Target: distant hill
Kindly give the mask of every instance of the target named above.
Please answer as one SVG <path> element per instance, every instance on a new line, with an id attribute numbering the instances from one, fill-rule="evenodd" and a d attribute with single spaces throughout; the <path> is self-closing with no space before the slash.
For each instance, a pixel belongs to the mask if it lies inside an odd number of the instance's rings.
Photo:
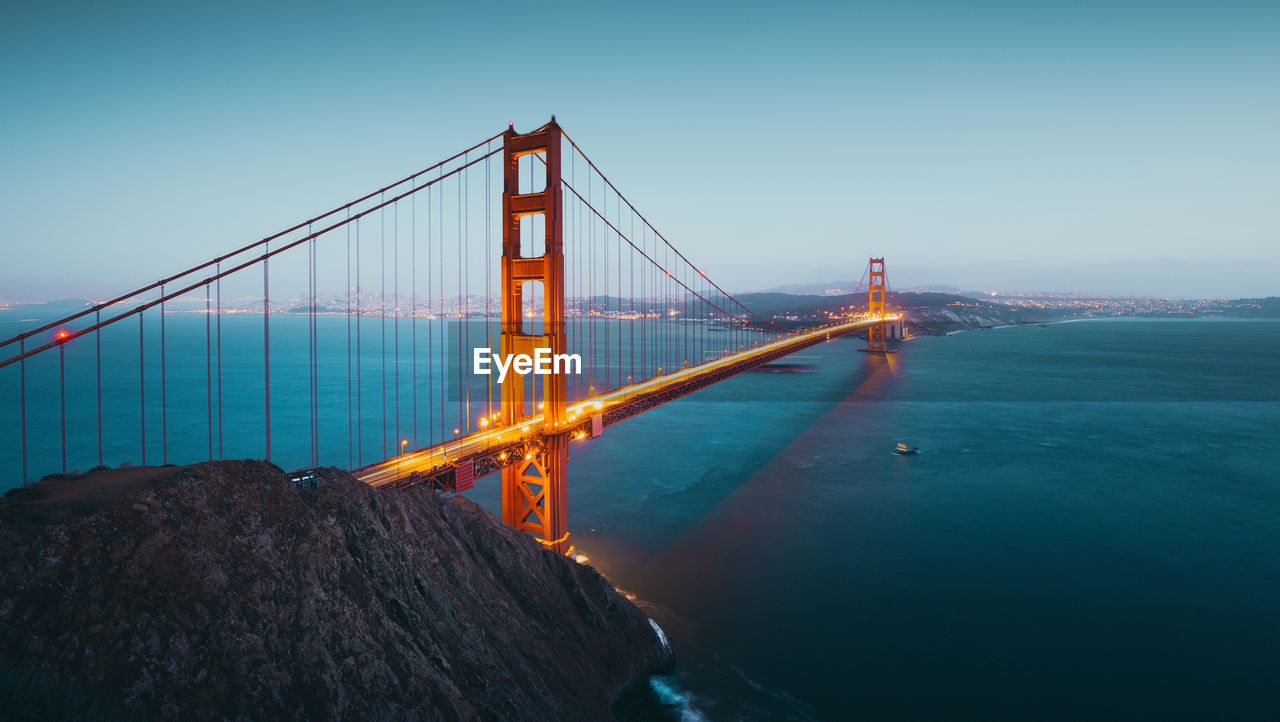
<path id="1" fill-rule="evenodd" d="M 906 327 L 916 335 L 936 335 L 964 329 L 984 328 L 1049 320 L 1061 317 L 1062 313 L 1051 311 L 1039 312 L 957 294 L 933 292 L 890 293 L 886 303 L 890 309 L 906 311 Z M 865 309 L 867 304 L 866 293 L 833 296 L 801 295 L 769 292 L 743 294 L 736 297 L 760 316 L 778 318 L 781 325 L 795 327 L 808 325 L 824 319 L 828 313 Z"/>
<path id="2" fill-rule="evenodd" d="M 856 290 L 865 293 L 866 287 L 855 279 L 824 282 L 786 284 L 753 292 L 761 294 L 778 293 L 790 295 L 808 295 L 823 296 L 848 295 Z M 903 288 L 902 291 L 920 293 L 934 292 L 976 297 L 982 295 L 976 291 L 967 290 L 948 284 L 928 284 Z"/>
<path id="3" fill-rule="evenodd" d="M 843 309 L 864 309 L 867 304 L 866 292 L 832 296 L 808 295 L 798 295 L 775 292 L 742 294 L 735 297 L 745 305 L 763 316 L 792 316 L 805 317 Z M 889 293 L 889 305 L 907 309 L 937 308 L 958 303 L 989 305 L 993 307 L 1004 307 L 1003 304 L 994 304 L 969 297 L 952 294 L 927 292 L 923 293 Z"/>
<path id="4" fill-rule="evenodd" d="M 1269 318 L 1280 318 L 1280 297 L 1273 296 L 1264 298 L 1251 298 L 1237 299 L 1227 303 L 1227 312 L 1234 316 Z"/>
<path id="5" fill-rule="evenodd" d="M 858 282 L 854 280 L 842 280 L 838 281 L 807 283 L 800 283 L 786 284 L 761 290 L 753 293 L 766 294 L 775 293 L 791 295 L 825 295 L 828 290 L 838 289 L 846 293 L 852 292 L 857 286 Z"/>

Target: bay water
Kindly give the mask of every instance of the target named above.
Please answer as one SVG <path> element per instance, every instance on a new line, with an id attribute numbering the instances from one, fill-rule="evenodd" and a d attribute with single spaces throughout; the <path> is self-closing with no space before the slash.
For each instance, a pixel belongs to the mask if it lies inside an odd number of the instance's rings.
<path id="1" fill-rule="evenodd" d="M 1219 319 L 1104 319 L 977 331 L 909 340 L 888 357 L 859 353 L 854 338 L 828 342 L 609 427 L 600 439 L 570 445 L 569 522 L 576 551 L 640 605 L 664 629 L 680 661 L 677 673 L 650 681 L 652 696 L 620 711 L 637 719 L 654 714 L 697 719 L 1276 719 L 1280 707 L 1280 322 Z M 379 378 L 364 371 L 360 418 L 371 426 L 351 450 L 345 353 L 320 355 L 319 396 L 320 429 L 321 462 L 346 466 L 349 454 L 373 461 L 419 420 L 425 439 L 448 435 L 460 411 L 437 400 L 457 398 L 456 379 L 415 379 L 426 411 L 405 407 L 401 428 L 385 432 Z M 262 456 L 262 428 L 230 424 L 210 439 L 203 317 L 170 318 L 167 392 L 190 403 L 166 421 L 166 456 L 178 463 L 203 458 L 209 446 L 224 440 L 227 456 Z M 288 468 L 307 465 L 309 436 L 300 425 L 310 399 L 304 318 L 272 320 L 275 455 Z M 105 461 L 140 463 L 138 392 L 144 382 L 154 405 L 158 370 L 150 359 L 145 382 L 136 379 L 136 331 L 104 335 Z M 47 354 L 27 368 L 28 448 L 33 478 L 58 469 L 57 367 Z M 90 352 L 82 346 L 65 362 L 72 368 L 69 467 L 85 469 L 96 462 Z M 261 406 L 262 368 L 230 360 L 224 379 L 226 417 Z M 10 366 L 0 384 L 7 435 L 0 443 L 7 487 L 21 483 L 16 375 Z M 260 319 L 227 317 L 222 331 L 252 356 L 261 336 Z M 341 347 L 347 321 L 335 316 L 316 322 L 323 345 Z M 485 477 L 468 496 L 498 512 L 498 483 Z M 148 405 L 148 464 L 160 462 L 158 413 Z M 5 332 L 24 328 L 21 311 L 0 313 Z M 910 457 L 892 453 L 899 441 L 920 449 Z M 425 354 L 454 353 L 424 340 Z M 394 364 L 408 380 L 414 371 L 408 360 Z"/>

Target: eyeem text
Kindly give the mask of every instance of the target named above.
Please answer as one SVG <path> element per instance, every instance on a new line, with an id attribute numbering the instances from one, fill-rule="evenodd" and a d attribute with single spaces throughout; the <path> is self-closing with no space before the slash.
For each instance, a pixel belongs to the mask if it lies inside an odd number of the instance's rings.
<path id="1" fill-rule="evenodd" d="M 537 348 L 532 357 L 525 354 L 505 355 L 492 354 L 490 348 L 473 348 L 473 373 L 483 375 L 491 375 L 493 366 L 497 368 L 500 383 L 504 380 L 509 370 L 523 376 L 532 373 L 536 375 L 567 374 L 581 374 L 581 358 L 579 354 L 552 354 L 550 349 L 545 347 Z"/>

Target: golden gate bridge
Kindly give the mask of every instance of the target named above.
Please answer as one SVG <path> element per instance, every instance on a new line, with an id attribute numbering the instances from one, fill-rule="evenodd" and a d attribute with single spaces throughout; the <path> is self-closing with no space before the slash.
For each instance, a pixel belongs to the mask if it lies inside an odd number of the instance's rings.
<path id="1" fill-rule="evenodd" d="M 128 455 L 185 463 L 264 453 L 285 463 L 343 465 L 372 487 L 422 486 L 444 492 L 464 492 L 486 474 L 501 473 L 503 520 L 561 554 L 570 550 L 566 489 L 569 444 L 597 437 L 612 424 L 815 344 L 865 330 L 870 353 L 888 353 L 885 336 L 901 333 L 901 315 L 886 311 L 887 284 L 883 257 L 867 264 L 867 307 L 814 328 L 760 316 L 710 279 L 648 221 L 553 119 L 530 133 L 505 130 L 427 168 L 286 229 L 150 284 L 0 341 L 9 354 L 0 364 L 15 379 L 22 481 L 26 485 L 32 464 L 68 469 L 68 460 L 118 460 Z M 580 374 L 477 376 L 467 372 L 474 348 L 493 348 L 496 339 L 501 356 L 577 353 L 584 361 Z M 165 323 L 179 313 L 202 320 L 203 343 L 192 345 L 190 323 L 178 350 Z M 224 324 L 248 315 L 261 320 L 261 341 L 224 332 Z M 280 350 L 282 322 L 306 325 L 306 354 L 297 335 Z M 261 447 L 242 448 L 244 430 L 260 430 Z M 346 291 L 336 298 L 320 289 L 339 285 Z M 247 405 L 242 398 L 260 389 L 260 401 Z M 104 382 L 103 335 L 109 340 Z M 281 430 L 289 451 L 279 457 Z"/>

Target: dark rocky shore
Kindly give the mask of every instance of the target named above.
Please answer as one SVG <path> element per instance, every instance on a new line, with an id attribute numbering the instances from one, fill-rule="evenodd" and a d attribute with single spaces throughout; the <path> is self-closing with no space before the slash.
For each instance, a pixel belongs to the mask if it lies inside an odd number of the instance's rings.
<path id="1" fill-rule="evenodd" d="M 591 568 L 549 552 L 466 499 L 443 499 L 422 490 L 372 490 L 338 469 L 324 470 L 319 488 L 296 488 L 279 468 L 261 461 L 227 461 L 180 467 L 113 470 L 13 491 L 0 504 L 0 715 L 10 719 L 348 719 L 357 720 L 476 719 L 608 719 L 619 695 L 673 663 L 646 617 Z"/>

